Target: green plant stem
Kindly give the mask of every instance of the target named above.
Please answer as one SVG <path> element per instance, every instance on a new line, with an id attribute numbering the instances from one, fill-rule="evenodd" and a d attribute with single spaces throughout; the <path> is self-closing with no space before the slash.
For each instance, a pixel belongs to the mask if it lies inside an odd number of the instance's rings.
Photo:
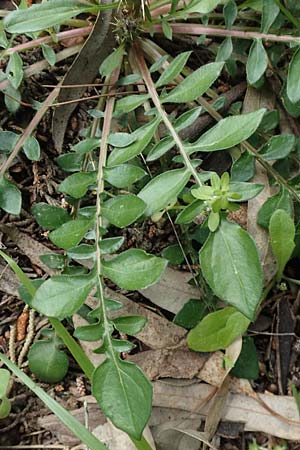
<path id="1" fill-rule="evenodd" d="M 277 5 L 280 9 L 283 14 L 295 25 L 298 30 L 300 30 L 300 24 L 298 21 L 288 9 L 282 4 L 280 0 L 273 0 Z"/>
<path id="2" fill-rule="evenodd" d="M 179 151 L 184 161 L 185 165 L 190 171 L 194 178 L 196 183 L 200 186 L 203 186 L 197 171 L 193 166 L 184 148 L 184 146 L 179 136 L 175 130 L 168 117 L 164 109 L 161 104 L 156 90 L 153 82 L 142 53 L 139 47 L 136 43 L 134 47 L 134 52 L 137 63 L 146 85 L 153 102 L 157 109 L 166 127 L 170 132 Z"/>
<path id="3" fill-rule="evenodd" d="M 286 188 L 291 194 L 298 203 L 300 203 L 300 197 L 297 193 L 279 173 L 266 161 L 263 158 L 255 148 L 248 142 L 244 140 L 240 145 L 246 150 L 253 154 L 258 162 L 264 167 L 267 172 L 273 176 L 278 183 Z M 202 97 L 198 99 L 199 102 L 212 117 L 217 121 L 223 120 L 223 117 Z"/>
<path id="4" fill-rule="evenodd" d="M 134 438 L 130 438 L 138 450 L 153 450 L 152 448 L 144 437 L 143 435 L 140 441 L 139 441 Z"/>

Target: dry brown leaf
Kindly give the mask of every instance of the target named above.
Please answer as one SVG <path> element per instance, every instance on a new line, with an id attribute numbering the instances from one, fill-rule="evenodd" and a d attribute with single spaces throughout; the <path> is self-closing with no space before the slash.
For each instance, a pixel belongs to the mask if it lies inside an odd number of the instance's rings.
<path id="1" fill-rule="evenodd" d="M 149 299 L 153 303 L 166 310 L 176 314 L 185 304 L 190 299 L 200 299 L 201 293 L 200 289 L 187 283 L 189 282 L 193 276 L 189 273 L 180 271 L 167 267 L 159 282 L 149 288 L 138 291 L 144 296 Z"/>

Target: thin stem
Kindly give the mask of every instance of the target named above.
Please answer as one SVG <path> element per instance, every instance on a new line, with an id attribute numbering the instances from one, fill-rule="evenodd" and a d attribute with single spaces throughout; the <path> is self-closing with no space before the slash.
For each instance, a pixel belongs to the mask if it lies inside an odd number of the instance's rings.
<path id="1" fill-rule="evenodd" d="M 201 181 L 198 173 L 192 164 L 186 152 L 183 144 L 179 136 L 175 130 L 166 113 L 160 102 L 158 95 L 153 82 L 142 53 L 136 43 L 134 46 L 134 53 L 142 76 L 145 82 L 148 91 L 151 96 L 152 100 L 158 111 L 166 127 L 169 131 L 183 159 L 186 166 L 192 174 L 196 182 L 199 186 L 203 186 Z"/>
<path id="2" fill-rule="evenodd" d="M 290 186 L 286 180 L 266 161 L 263 158 L 255 148 L 248 142 L 244 140 L 240 145 L 245 149 L 254 155 L 257 160 L 266 170 L 269 173 L 273 176 L 278 183 L 282 185 L 288 190 L 298 203 L 300 203 L 300 197 L 297 193 L 292 186 Z M 218 121 L 222 120 L 224 118 L 202 97 L 197 100 L 215 120 Z"/>
<path id="3" fill-rule="evenodd" d="M 234 29 L 230 29 L 230 30 L 223 28 L 208 26 L 201 25 L 189 23 L 169 23 L 172 29 L 174 34 L 183 34 L 199 36 L 201 34 L 212 36 L 230 37 L 244 39 L 260 39 L 277 42 L 283 42 L 287 43 L 292 42 L 300 42 L 300 37 L 296 36 L 288 35 L 283 35 L 269 34 L 250 31 L 246 31 Z M 154 24 L 152 27 L 153 31 L 157 33 L 163 33 L 162 24 Z M 145 27 L 145 31 L 149 32 L 149 28 Z"/>
<path id="4" fill-rule="evenodd" d="M 277 5 L 280 9 L 283 14 L 295 25 L 298 30 L 300 30 L 300 24 L 298 21 L 288 9 L 282 4 L 280 0 L 273 0 Z"/>
<path id="5" fill-rule="evenodd" d="M 16 145 L 14 149 L 6 161 L 0 169 L 0 177 L 4 175 L 4 174 L 11 164 L 24 144 L 26 140 L 32 133 L 39 123 L 51 104 L 52 104 L 59 93 L 60 88 L 60 84 L 51 92 L 43 104 L 41 108 L 37 111 L 35 115 L 27 127 L 19 140 Z"/>

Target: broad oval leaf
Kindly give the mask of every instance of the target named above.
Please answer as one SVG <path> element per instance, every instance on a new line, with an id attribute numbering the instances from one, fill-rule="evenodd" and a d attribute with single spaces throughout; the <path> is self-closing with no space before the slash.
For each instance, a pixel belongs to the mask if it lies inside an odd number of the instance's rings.
<path id="1" fill-rule="evenodd" d="M 281 134 L 283 135 L 272 136 L 266 144 L 262 148 L 260 151 L 260 155 L 266 160 L 271 160 L 282 159 L 288 156 L 293 149 L 295 145 L 296 141 L 295 136 L 291 134 Z"/>
<path id="2" fill-rule="evenodd" d="M 165 97 L 163 98 L 162 103 L 170 102 L 177 103 L 183 103 L 192 101 L 199 97 L 206 92 L 209 87 L 213 84 L 220 74 L 224 65 L 224 62 L 217 62 L 213 63 L 207 64 L 193 72 L 186 78 Z"/>
<path id="3" fill-rule="evenodd" d="M 34 161 L 38 161 L 40 158 L 40 146 L 38 141 L 35 137 L 31 136 L 29 136 L 26 140 L 23 146 L 23 149 L 25 154 L 28 159 Z"/>
<path id="4" fill-rule="evenodd" d="M 4 20 L 4 26 L 6 30 L 11 33 L 25 33 L 43 30 L 50 27 L 63 23 L 64 21 L 84 12 L 89 12 L 96 11 L 98 8 L 91 4 L 76 0 L 50 0 L 52 1 L 34 5 L 29 8 L 16 10 L 7 15 Z"/>
<path id="5" fill-rule="evenodd" d="M 231 148 L 236 145 L 249 138 L 257 129 L 261 121 L 266 110 L 264 108 L 257 111 L 245 114 L 230 117 L 223 119 L 217 124 L 201 136 L 191 147 L 187 147 L 187 153 L 190 154 L 196 151 L 207 152 Z"/>
<path id="6" fill-rule="evenodd" d="M 0 207 L 6 212 L 10 214 L 16 215 L 20 214 L 21 210 L 22 198 L 21 193 L 17 186 L 8 180 L 3 176 L 0 179 Z"/>
<path id="7" fill-rule="evenodd" d="M 51 205 L 42 202 L 36 204 L 32 207 L 31 211 L 38 224 L 43 228 L 48 230 L 52 230 L 57 228 L 67 222 L 71 220 L 71 217 L 65 209 Z"/>
<path id="8" fill-rule="evenodd" d="M 97 172 L 80 172 L 71 175 L 64 179 L 64 180 L 59 186 L 59 191 L 67 194 L 74 198 L 79 199 L 84 196 L 87 192 L 90 186 L 96 183 L 97 179 Z"/>
<path id="9" fill-rule="evenodd" d="M 55 341 L 49 341 L 45 340 L 36 342 L 32 345 L 29 351 L 28 356 L 29 367 L 32 373 L 40 380 L 47 383 L 58 383 L 64 378 L 67 373 L 69 365 L 69 361 L 67 355 L 56 346 Z"/>
<path id="10" fill-rule="evenodd" d="M 300 48 L 298 48 L 295 52 L 289 66 L 287 81 L 287 95 L 290 101 L 294 104 L 299 102 L 300 100 L 300 79 L 299 75 L 300 69 Z"/>
<path id="11" fill-rule="evenodd" d="M 78 245 L 78 246 L 68 249 L 67 254 L 69 258 L 79 260 L 84 260 L 94 258 L 96 253 L 96 249 L 95 245 L 83 244 Z"/>
<path id="12" fill-rule="evenodd" d="M 174 59 L 163 72 L 156 83 L 155 84 L 156 88 L 167 84 L 174 80 L 181 72 L 185 66 L 190 55 L 193 52 L 189 51 L 187 52 L 183 52 L 178 55 Z"/>
<path id="13" fill-rule="evenodd" d="M 242 228 L 238 225 L 234 223 L 222 220 L 217 232 L 211 233 L 200 252 L 200 262 L 203 275 L 213 291 L 218 297 L 234 307 L 251 320 L 254 320 L 257 307 L 261 299 L 263 283 L 262 271 L 258 253 L 255 243 L 251 236 Z"/>
<path id="14" fill-rule="evenodd" d="M 150 142 L 161 119 L 159 118 L 141 127 L 134 132 L 137 138 L 136 142 L 135 142 L 128 146 L 123 148 L 115 148 L 108 158 L 107 165 L 109 167 L 121 164 L 125 162 L 130 160 L 141 153 L 146 147 Z"/>
<path id="15" fill-rule="evenodd" d="M 267 68 L 268 64 L 268 59 L 267 54 L 261 39 L 255 39 L 252 44 L 247 61 L 246 69 L 248 82 L 252 85 L 258 82 L 263 75 Z"/>
<path id="16" fill-rule="evenodd" d="M 159 280 L 165 269 L 168 262 L 162 258 L 147 254 L 145 251 L 138 249 L 130 249 L 107 261 L 102 261 L 102 272 L 103 276 L 107 277 L 121 288 L 130 290 L 143 289 L 155 283 Z"/>
<path id="17" fill-rule="evenodd" d="M 85 301 L 95 282 L 94 278 L 90 275 L 70 276 L 62 275 L 64 276 L 55 276 L 43 283 L 37 290 L 32 300 L 31 305 L 32 307 L 42 314 L 49 317 L 54 317 L 62 319 L 75 313 Z"/>
<path id="18" fill-rule="evenodd" d="M 135 364 L 120 360 L 117 356 L 107 359 L 94 371 L 92 381 L 92 392 L 104 413 L 111 420 L 114 425 L 127 433 L 136 439 L 140 440 L 144 429 L 150 416 L 152 399 L 152 385 L 143 373 Z"/>
<path id="19" fill-rule="evenodd" d="M 280 12 L 280 8 L 274 0 L 264 0 L 262 3 L 262 11 L 261 32 L 264 33 L 268 33 L 269 29 L 270 28 Z"/>
<path id="20" fill-rule="evenodd" d="M 134 222 L 144 213 L 146 209 L 146 205 L 144 201 L 138 197 L 132 194 L 126 195 L 120 195 L 105 202 L 102 206 L 101 210 L 103 215 L 109 222 L 118 227 L 124 227 L 129 225 Z"/>
<path id="21" fill-rule="evenodd" d="M 252 183 L 242 182 L 231 182 L 229 188 L 231 193 L 232 192 L 236 192 L 240 194 L 242 196 L 238 199 L 230 198 L 230 194 L 229 197 L 230 201 L 237 202 L 244 202 L 249 200 L 253 198 L 259 194 L 264 188 L 264 185 Z"/>
<path id="22" fill-rule="evenodd" d="M 276 258 L 278 265 L 277 281 L 280 281 L 286 264 L 289 260 L 292 254 L 295 247 L 295 227 L 294 222 L 288 213 L 285 210 L 279 209 L 272 214 L 270 221 L 269 227 L 270 241 L 273 253 Z"/>
<path id="23" fill-rule="evenodd" d="M 49 238 L 56 246 L 65 250 L 75 246 L 80 242 L 91 227 L 91 220 L 85 219 L 77 219 L 66 222 L 58 228 L 49 234 Z"/>
<path id="24" fill-rule="evenodd" d="M 187 340 L 189 348 L 195 351 L 204 352 L 211 352 L 226 349 L 235 339 L 243 334 L 247 329 L 251 321 L 233 307 L 227 307 L 223 309 L 206 315 L 199 324 L 189 332 Z"/>
<path id="25" fill-rule="evenodd" d="M 138 196 L 146 203 L 147 207 L 145 214 L 146 216 L 150 216 L 156 212 L 162 210 L 170 204 L 177 197 L 188 181 L 191 175 L 189 169 L 174 169 L 176 170 L 167 171 L 159 175 L 153 179 L 139 192 Z"/>
<path id="26" fill-rule="evenodd" d="M 139 333 L 144 327 L 147 321 L 146 317 L 140 316 L 122 316 L 124 317 L 119 317 L 113 320 L 114 325 L 117 330 L 123 333 L 133 336 Z"/>
<path id="27" fill-rule="evenodd" d="M 106 181 L 115 187 L 120 188 L 125 188 L 130 186 L 136 182 L 144 177 L 147 173 L 140 167 L 134 165 L 128 164 L 122 164 L 112 167 L 106 167 L 103 169 L 105 182 Z"/>
<path id="28" fill-rule="evenodd" d="M 290 215 L 292 215 L 293 211 L 292 203 L 290 195 L 288 189 L 282 188 L 278 193 L 273 196 L 268 198 L 261 207 L 258 212 L 257 218 L 257 222 L 262 228 L 268 229 L 270 220 L 272 215 L 277 209 L 281 209 L 286 211 Z"/>

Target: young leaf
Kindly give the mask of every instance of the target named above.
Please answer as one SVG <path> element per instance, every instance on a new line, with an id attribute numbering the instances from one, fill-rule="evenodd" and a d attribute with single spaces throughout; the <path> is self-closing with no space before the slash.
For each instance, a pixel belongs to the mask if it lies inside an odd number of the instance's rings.
<path id="1" fill-rule="evenodd" d="M 189 147 L 187 147 L 187 153 L 190 154 L 196 151 L 207 152 L 231 148 L 236 145 L 249 138 L 257 129 L 265 112 L 265 108 L 260 110 L 250 113 L 225 118 L 205 133 L 194 143 Z"/>
<path id="2" fill-rule="evenodd" d="M 173 60 L 163 72 L 156 83 L 155 84 L 156 88 L 162 86 L 163 86 L 173 81 L 181 72 L 185 66 L 192 52 L 188 51 L 189 52 L 185 52 L 181 53 L 173 59 Z"/>
<path id="3" fill-rule="evenodd" d="M 266 144 L 261 148 L 260 153 L 266 161 L 270 160 L 283 159 L 288 156 L 295 146 L 296 140 L 294 135 L 290 134 L 280 134 L 282 135 L 272 136 Z"/>
<path id="4" fill-rule="evenodd" d="M 276 2 L 273 0 L 264 0 L 262 3 L 262 11 L 261 32 L 263 33 L 267 33 L 277 17 L 280 11 L 280 9 Z"/>
<path id="5" fill-rule="evenodd" d="M 51 2 L 44 2 L 40 4 L 36 4 L 27 9 L 19 9 L 12 12 L 6 16 L 3 22 L 6 30 L 10 33 L 25 33 L 39 31 L 60 24 L 73 17 L 84 12 L 89 12 L 96 11 L 98 8 L 94 5 L 76 0 L 51 0 Z"/>
<path id="6" fill-rule="evenodd" d="M 50 65 L 50 66 L 54 66 L 56 62 L 56 56 L 55 52 L 51 46 L 46 44 L 42 44 L 41 46 L 43 55 L 44 57 Z"/>
<path id="7" fill-rule="evenodd" d="M 204 352 L 211 352 L 226 349 L 235 339 L 243 334 L 247 329 L 250 323 L 250 321 L 242 314 L 233 307 L 227 307 L 217 311 L 206 315 L 198 325 L 189 332 L 187 340 L 189 348 L 195 351 Z"/>
<path id="8" fill-rule="evenodd" d="M 184 103 L 192 101 L 199 97 L 206 92 L 209 87 L 213 84 L 220 74 L 224 65 L 224 62 L 217 62 L 213 63 L 207 64 L 193 72 L 186 78 L 165 97 L 162 99 L 162 103 L 170 102 L 177 103 Z"/>
<path id="9" fill-rule="evenodd" d="M 152 389 L 150 382 L 143 373 L 136 365 L 122 360 L 115 356 L 107 358 L 94 372 L 92 382 L 92 392 L 104 413 L 111 420 L 114 425 L 127 433 L 134 438 L 140 440 L 144 429 L 147 423 L 151 413 Z"/>
<path id="10" fill-rule="evenodd" d="M 262 228 L 268 229 L 271 216 L 277 209 L 281 209 L 286 211 L 291 216 L 293 211 L 290 195 L 288 189 L 282 188 L 278 193 L 273 196 L 268 198 L 259 210 L 257 218 L 257 222 Z"/>
<path id="11" fill-rule="evenodd" d="M 32 373 L 36 375 L 39 380 L 48 383 L 58 383 L 64 378 L 67 373 L 69 365 L 68 355 L 58 348 L 57 340 L 51 339 L 52 340 L 38 341 L 31 346 L 28 356 L 29 367 Z"/>
<path id="12" fill-rule="evenodd" d="M 97 172 L 80 172 L 70 175 L 69 177 L 65 178 L 63 182 L 59 186 L 59 191 L 68 194 L 74 198 L 78 199 L 84 196 L 87 192 L 90 186 L 96 183 L 97 177 Z"/>
<path id="13" fill-rule="evenodd" d="M 144 327 L 147 321 L 146 317 L 140 316 L 122 316 L 124 317 L 119 317 L 113 320 L 114 325 L 117 330 L 123 333 L 133 336 L 139 333 Z"/>
<path id="14" fill-rule="evenodd" d="M 102 77 L 109 77 L 115 68 L 119 66 L 122 62 L 123 57 L 125 53 L 125 50 L 124 45 L 120 45 L 120 46 L 106 57 L 103 61 L 100 66 L 99 71 Z"/>
<path id="15" fill-rule="evenodd" d="M 71 217 L 65 209 L 47 204 L 48 203 L 37 203 L 32 207 L 31 211 L 35 219 L 40 226 L 45 229 L 50 230 L 56 229 L 71 219 Z"/>
<path id="16" fill-rule="evenodd" d="M 167 21 L 162 19 L 162 26 L 163 32 L 166 38 L 170 40 L 172 40 L 172 33 L 173 35 L 172 29 L 170 25 Z"/>
<path id="17" fill-rule="evenodd" d="M 141 127 L 134 132 L 137 137 L 137 141 L 130 145 L 126 147 L 122 148 L 116 148 L 109 156 L 107 163 L 107 167 L 118 165 L 130 160 L 141 153 L 146 147 L 150 142 L 161 119 L 158 118 L 147 124 Z"/>
<path id="18" fill-rule="evenodd" d="M 147 173 L 141 168 L 137 166 L 129 164 L 122 164 L 112 167 L 106 167 L 103 169 L 105 182 L 106 181 L 115 187 L 120 188 L 125 188 L 130 186 L 136 182 L 144 177 Z"/>
<path id="19" fill-rule="evenodd" d="M 295 227 L 294 222 L 290 216 L 286 211 L 282 209 L 277 209 L 272 215 L 270 221 L 269 228 L 270 240 L 273 253 L 275 256 L 278 264 L 277 281 L 280 281 L 286 264 L 289 260 L 292 254 L 295 247 L 294 238 L 295 240 Z"/>
<path id="20" fill-rule="evenodd" d="M 23 148 L 24 152 L 28 159 L 34 161 L 38 161 L 40 158 L 40 146 L 38 141 L 35 137 L 31 136 L 29 136 L 26 140 L 23 146 Z"/>
<path id="21" fill-rule="evenodd" d="M 300 79 L 299 75 L 300 67 L 300 48 L 297 48 L 289 65 L 287 81 L 287 95 L 289 100 L 294 104 L 299 102 L 300 100 Z"/>
<path id="22" fill-rule="evenodd" d="M 21 193 L 15 184 L 9 181 L 3 176 L 0 179 L 0 208 L 1 208 L 8 213 L 14 215 L 20 215 L 22 200 Z"/>
<path id="23" fill-rule="evenodd" d="M 146 208 L 145 202 L 138 197 L 132 194 L 128 194 L 126 195 L 120 195 L 105 202 L 101 208 L 103 216 L 111 223 L 116 226 L 121 228 L 129 225 L 134 222 L 145 212 Z"/>
<path id="24" fill-rule="evenodd" d="M 32 307 L 42 314 L 49 317 L 55 317 L 61 319 L 68 317 L 75 313 L 85 301 L 95 282 L 94 278 L 90 275 L 64 276 L 55 276 L 43 283 L 37 290 L 31 302 Z"/>
<path id="25" fill-rule="evenodd" d="M 49 238 L 56 246 L 65 250 L 75 246 L 80 242 L 91 227 L 91 220 L 85 219 L 76 219 L 67 222 L 62 225 L 58 228 L 53 231 L 49 234 Z"/>
<path id="26" fill-rule="evenodd" d="M 129 249 L 110 260 L 102 262 L 102 266 L 103 276 L 107 277 L 121 288 L 130 290 L 143 289 L 153 284 L 159 280 L 167 265 L 167 261 L 161 258 L 148 254 L 142 250 L 136 249 Z"/>
<path id="27" fill-rule="evenodd" d="M 188 181 L 191 175 L 189 169 L 174 169 L 176 170 L 167 171 L 159 175 L 153 179 L 139 192 L 138 196 L 146 203 L 147 207 L 145 214 L 146 216 L 150 216 L 168 206 L 177 197 Z"/>
<path id="28" fill-rule="evenodd" d="M 256 310 L 261 298 L 262 290 L 262 270 L 256 246 L 251 236 L 243 229 L 235 223 L 222 220 L 218 229 L 215 233 L 211 233 L 200 252 L 200 262 L 203 275 L 214 293 L 218 297 L 234 307 L 251 320 L 254 319 Z"/>
<path id="29" fill-rule="evenodd" d="M 246 67 L 247 77 L 248 82 L 252 85 L 259 81 L 263 75 L 267 68 L 268 62 L 268 57 L 262 42 L 260 39 L 255 39 L 252 44 L 250 50 L 248 58 Z"/>

